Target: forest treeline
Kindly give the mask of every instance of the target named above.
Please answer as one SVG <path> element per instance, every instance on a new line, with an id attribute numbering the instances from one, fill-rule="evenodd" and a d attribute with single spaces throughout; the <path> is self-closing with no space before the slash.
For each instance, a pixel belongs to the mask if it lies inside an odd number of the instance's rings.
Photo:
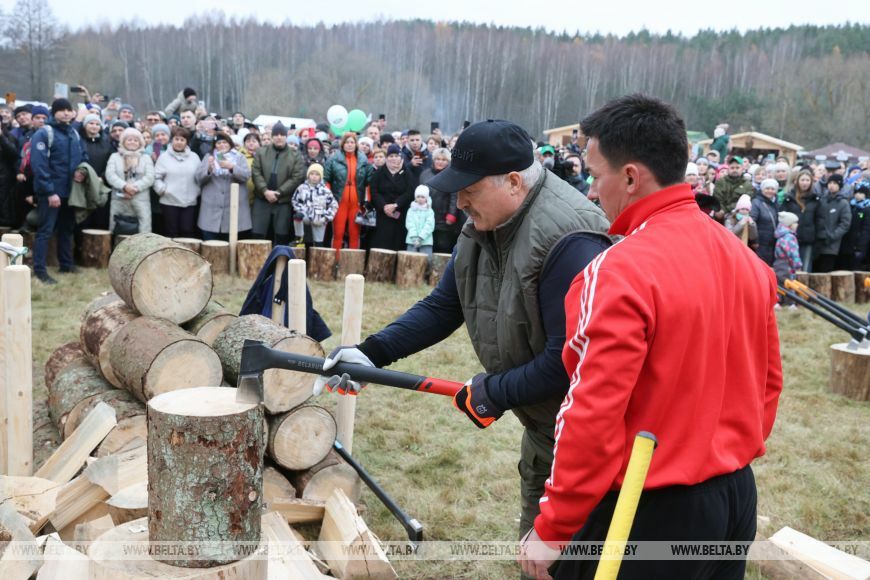
<path id="1" fill-rule="evenodd" d="M 733 131 L 755 129 L 811 148 L 839 140 L 870 149 L 870 25 L 808 26 L 738 32 L 703 31 L 691 37 L 642 31 L 624 36 L 555 34 L 540 30 L 426 21 L 393 21 L 335 25 L 301 26 L 232 19 L 213 15 L 188 19 L 182 26 L 106 25 L 69 32 L 54 22 L 45 0 L 20 0 L 31 12 L 6 15 L 0 63 L 0 89 L 18 92 L 19 98 L 50 99 L 54 81 L 83 85 L 131 103 L 140 112 L 167 104 L 185 86 L 194 87 L 212 111 L 295 115 L 323 120 L 328 107 L 335 103 L 375 114 L 386 113 L 390 127 L 417 126 L 424 130 L 436 119 L 447 132 L 457 129 L 465 119 L 507 118 L 525 125 L 534 135 L 546 128 L 570 124 L 614 96 L 641 90 L 672 102 L 682 111 L 690 129 L 710 133 L 719 122 L 730 122 Z"/>

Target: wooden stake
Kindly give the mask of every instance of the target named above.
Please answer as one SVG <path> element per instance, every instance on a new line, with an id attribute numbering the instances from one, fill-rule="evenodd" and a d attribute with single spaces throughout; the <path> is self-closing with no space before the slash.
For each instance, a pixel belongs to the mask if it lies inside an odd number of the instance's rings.
<path id="1" fill-rule="evenodd" d="M 289 259 L 285 256 L 279 256 L 275 262 L 275 267 L 273 272 L 272 305 L 272 313 L 271 320 L 280 326 L 285 326 L 284 321 L 284 315 L 286 307 L 286 301 L 277 302 L 277 296 L 281 289 L 283 276 Z"/>
<path id="2" fill-rule="evenodd" d="M 828 578 L 865 578 L 870 577 L 870 563 L 856 556 L 848 554 L 789 527 L 784 527 L 772 536 L 769 541 Z"/>
<path id="3" fill-rule="evenodd" d="M 239 183 L 232 183 L 230 191 L 230 212 L 229 235 L 230 271 L 230 275 L 236 275 L 237 269 L 237 264 L 236 251 L 238 239 L 238 222 L 239 200 Z"/>
<path id="4" fill-rule="evenodd" d="M 308 554 L 303 544 L 297 540 L 286 520 L 276 513 L 269 513 L 262 516 L 262 530 L 264 538 L 270 545 L 268 566 L 270 578 L 290 578 L 304 580 L 318 580 L 325 577 L 310 558 L 305 558 Z"/>
<path id="5" fill-rule="evenodd" d="M 5 267 L 3 284 L 5 291 L 5 315 L 3 321 L 5 328 L 5 384 L 6 416 L 8 429 L 6 441 L 7 473 L 11 475 L 31 475 L 33 467 L 32 382 L 31 276 L 29 267 L 15 265 Z"/>
<path id="6" fill-rule="evenodd" d="M 7 474 L 7 428 L 7 422 L 6 395 L 7 391 L 5 354 L 6 350 L 6 326 L 4 322 L 6 318 L 5 293 L 5 269 L 9 264 L 9 257 L 4 252 L 0 252 L 0 474 Z M 2 241 L 21 248 L 24 240 L 20 234 L 2 234 Z"/>
<path id="7" fill-rule="evenodd" d="M 288 265 L 288 293 L 287 308 L 289 308 L 288 315 L 288 327 L 304 335 L 307 331 L 306 283 L 306 264 L 304 260 L 292 259 Z"/>
<path id="8" fill-rule="evenodd" d="M 345 293 L 343 313 L 341 346 L 352 346 L 358 344 L 361 339 L 361 331 L 365 278 L 357 274 L 351 274 L 345 280 Z M 348 453 L 352 453 L 356 403 L 357 397 L 353 396 L 341 396 L 338 401 L 336 414 L 337 432 L 337 439 L 348 451 Z"/>
<path id="9" fill-rule="evenodd" d="M 69 438 L 65 440 L 55 452 L 37 472 L 35 476 L 61 483 L 67 483 L 79 471 L 86 459 L 94 449 L 116 425 L 116 417 L 114 409 L 104 403 L 99 403 L 95 409 L 89 413 L 85 419 Z"/>

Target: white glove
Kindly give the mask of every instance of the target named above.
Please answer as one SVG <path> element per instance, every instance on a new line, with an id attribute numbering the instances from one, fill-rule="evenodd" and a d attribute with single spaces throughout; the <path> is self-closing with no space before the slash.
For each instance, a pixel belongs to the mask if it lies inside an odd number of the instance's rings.
<path id="1" fill-rule="evenodd" d="M 317 396 L 322 393 L 324 387 L 331 392 L 336 389 L 341 394 L 357 395 L 365 385 L 353 380 L 346 373 L 341 375 L 323 376 L 318 376 L 313 386 L 313 396 Z M 339 362 L 359 364 L 373 367 L 375 366 L 364 353 L 354 346 L 345 346 L 334 349 L 325 360 L 323 367 L 323 371 L 329 371 Z"/>

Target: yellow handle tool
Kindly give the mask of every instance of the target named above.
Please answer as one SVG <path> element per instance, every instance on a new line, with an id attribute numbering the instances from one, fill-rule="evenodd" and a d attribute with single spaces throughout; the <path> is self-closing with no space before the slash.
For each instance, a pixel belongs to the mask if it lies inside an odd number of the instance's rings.
<path id="1" fill-rule="evenodd" d="M 600 561 L 596 570 L 595 580 L 616 580 L 619 571 L 643 487 L 657 442 L 656 436 L 643 430 L 636 435 L 622 487 L 620 490 Z"/>

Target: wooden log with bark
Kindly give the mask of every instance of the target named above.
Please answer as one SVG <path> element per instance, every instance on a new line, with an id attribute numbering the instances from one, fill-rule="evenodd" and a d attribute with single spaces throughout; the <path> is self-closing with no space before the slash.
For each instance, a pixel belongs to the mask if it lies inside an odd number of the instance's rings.
<path id="1" fill-rule="evenodd" d="M 856 297 L 855 302 L 858 304 L 863 304 L 870 303 L 870 285 L 865 281 L 870 280 L 870 272 L 864 271 L 856 271 L 854 274 L 855 293 Z"/>
<path id="2" fill-rule="evenodd" d="M 204 342 L 166 320 L 143 316 L 126 324 L 113 339 L 110 357 L 112 368 L 124 388 L 144 402 L 161 393 L 194 387 L 220 385 L 222 380 L 221 362 L 216 353 Z"/>
<path id="3" fill-rule="evenodd" d="M 107 268 L 112 251 L 112 235 L 109 230 L 91 229 L 82 229 L 81 248 L 81 265 L 84 267 L 99 268 L 103 269 Z"/>
<path id="4" fill-rule="evenodd" d="M 263 480 L 263 490 L 264 502 L 268 507 L 274 500 L 279 498 L 288 499 L 296 498 L 296 490 L 286 477 L 279 470 L 271 466 L 264 467 Z M 269 441 L 269 437 L 266 437 L 265 441 Z"/>
<path id="5" fill-rule="evenodd" d="M 325 281 L 335 281 L 336 255 L 336 250 L 330 247 L 310 247 L 308 253 L 308 259 L 307 264 L 308 272 L 308 277 L 314 280 Z"/>
<path id="6" fill-rule="evenodd" d="M 230 246 L 228 242 L 220 240 L 208 240 L 202 242 L 199 251 L 201 256 L 212 265 L 212 274 L 228 274 L 230 269 Z"/>
<path id="7" fill-rule="evenodd" d="M 194 252 L 199 253 L 201 248 L 202 240 L 195 238 L 189 238 L 179 237 L 177 238 L 172 238 L 172 241 Z"/>
<path id="8" fill-rule="evenodd" d="M 46 388 L 50 391 L 58 373 L 71 364 L 87 364 L 87 359 L 82 349 L 79 341 L 74 341 L 62 345 L 55 349 L 49 357 L 44 368 L 44 381 Z"/>
<path id="9" fill-rule="evenodd" d="M 161 394 L 148 403 L 148 455 L 149 537 L 151 541 L 186 542 L 259 542 L 260 536 L 264 440 L 262 423 L 264 418 L 262 405 L 236 402 L 236 389 L 223 387 L 202 387 Z M 169 564 L 186 567 L 207 567 L 225 564 L 239 559 L 232 546 L 202 545 L 204 559 L 193 561 L 185 559 L 169 560 Z"/>
<path id="10" fill-rule="evenodd" d="M 50 416 L 61 434 L 66 433 L 65 424 L 71 411 L 81 402 L 94 396 L 113 391 L 114 389 L 102 376 L 100 372 L 85 360 L 71 362 L 58 373 L 48 390 L 48 402 Z"/>
<path id="11" fill-rule="evenodd" d="M 305 470 L 323 460 L 332 448 L 336 435 L 336 423 L 331 413 L 322 407 L 314 405 L 301 405 L 281 415 L 270 418 L 270 434 L 268 448 L 269 456 L 284 468 L 292 470 Z"/>
<path id="12" fill-rule="evenodd" d="M 80 342 L 84 353 L 92 365 L 100 371 L 105 379 L 115 387 L 121 388 L 120 380 L 116 377 L 111 365 L 110 356 L 112 341 L 120 329 L 129 322 L 140 316 L 131 308 L 116 293 L 110 293 L 94 300 L 85 309 L 80 328 Z"/>
<path id="13" fill-rule="evenodd" d="M 830 273 L 831 287 L 831 298 L 835 301 L 841 303 L 854 303 L 856 299 L 855 277 L 853 271 L 835 271 Z"/>
<path id="14" fill-rule="evenodd" d="M 800 271 L 795 272 L 795 280 L 800 283 L 805 284 L 803 285 L 809 286 L 809 280 L 810 274 L 806 272 Z"/>
<path id="15" fill-rule="evenodd" d="M 831 278 L 829 273 L 810 273 L 808 276 L 808 286 L 819 293 L 828 298 L 831 298 Z"/>
<path id="16" fill-rule="evenodd" d="M 858 401 L 870 401 L 870 352 L 866 349 L 850 350 L 845 343 L 835 344 L 830 347 L 831 359 L 831 369 L 829 377 L 829 390 L 833 392 Z"/>
<path id="17" fill-rule="evenodd" d="M 430 268 L 429 283 L 433 288 L 439 284 L 448 263 L 452 255 L 445 253 L 434 253 L 432 258 L 431 269 Z"/>
<path id="18" fill-rule="evenodd" d="M 372 248 L 369 252 L 365 275 L 366 279 L 371 282 L 393 282 L 395 277 L 396 263 L 397 258 L 395 251 L 376 248 Z"/>
<path id="19" fill-rule="evenodd" d="M 365 271 L 366 258 L 367 254 L 364 249 L 359 249 L 343 248 L 338 255 L 338 267 L 337 278 L 342 281 L 347 275 L 354 274 L 364 275 Z"/>
<path id="20" fill-rule="evenodd" d="M 111 257 L 109 264 L 109 278 L 116 293 L 132 308 L 143 315 L 163 318 L 179 324 L 189 321 L 202 311 L 211 297 L 213 286 L 211 267 L 200 255 L 164 237 L 154 234 L 136 234 L 117 246 Z"/>
<path id="21" fill-rule="evenodd" d="M 215 301 L 210 301 L 202 312 L 196 317 L 182 326 L 188 332 L 194 335 L 210 346 L 213 346 L 215 340 L 220 333 L 231 323 L 238 317 L 228 311 L 219 303 Z"/>
<path id="22" fill-rule="evenodd" d="M 426 272 L 428 268 L 428 258 L 425 254 L 413 252 L 399 251 L 397 255 L 396 277 L 395 279 L 396 285 L 400 288 L 410 288 L 419 286 L 424 284 L 426 280 Z"/>
<path id="23" fill-rule="evenodd" d="M 237 265 L 239 276 L 244 279 L 253 280 L 258 276 L 272 249 L 272 243 L 268 240 L 264 240 L 251 239 L 247 240 L 239 240 L 237 244 Z"/>
<path id="24" fill-rule="evenodd" d="M 273 348 L 287 352 L 321 357 L 325 354 L 320 344 L 311 338 L 277 325 L 267 318 L 259 315 L 246 315 L 239 317 L 226 327 L 214 342 L 214 348 L 220 358 L 226 380 L 232 385 L 236 386 L 243 344 L 246 339 L 261 341 Z M 276 369 L 271 369 L 264 372 L 264 381 L 265 404 L 268 411 L 274 414 L 285 412 L 305 402 L 311 396 L 315 376 L 310 374 Z"/>
<path id="25" fill-rule="evenodd" d="M 354 501 L 358 500 L 361 490 L 361 483 L 356 471 L 341 458 L 334 450 L 330 450 L 329 454 L 321 461 L 308 470 L 289 473 L 289 480 L 294 486 L 299 497 L 303 499 L 325 501 L 330 497 L 335 489 L 340 489 Z"/>

